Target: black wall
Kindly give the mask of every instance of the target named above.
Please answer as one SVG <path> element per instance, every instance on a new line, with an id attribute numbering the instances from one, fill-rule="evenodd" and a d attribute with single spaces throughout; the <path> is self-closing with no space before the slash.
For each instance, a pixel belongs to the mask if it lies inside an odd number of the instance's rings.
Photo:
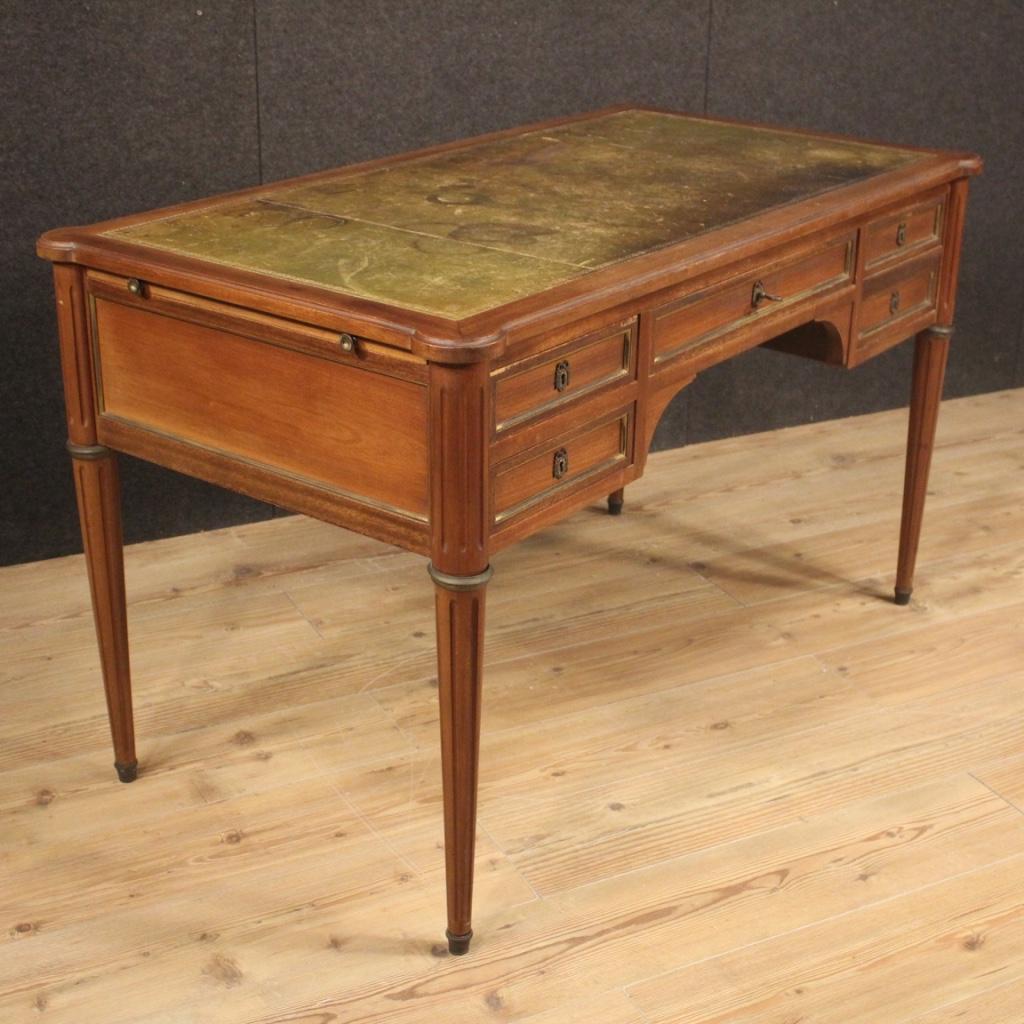
<path id="1" fill-rule="evenodd" d="M 1024 384 L 1024 192 L 1012 176 L 1024 162 L 1024 5 L 1018 1 L 764 0 L 200 0 L 0 0 L 0 232 L 3 380 L 0 396 L 0 565 L 80 550 L 66 453 L 49 268 L 33 256 L 34 239 L 47 228 L 94 220 L 533 120 L 628 100 L 917 144 L 978 150 L 988 166 L 972 190 L 955 341 L 946 395 L 960 395 Z M 905 404 L 909 375 L 909 346 L 902 346 L 852 374 L 758 350 L 706 373 L 676 400 L 659 427 L 655 444 L 662 447 Z M 268 517 L 274 509 L 133 460 L 124 459 L 126 537 L 131 541 Z"/>

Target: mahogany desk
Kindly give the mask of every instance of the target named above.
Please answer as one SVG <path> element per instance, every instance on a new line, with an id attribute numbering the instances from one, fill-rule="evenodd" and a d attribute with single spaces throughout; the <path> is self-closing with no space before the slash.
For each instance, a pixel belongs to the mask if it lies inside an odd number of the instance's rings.
<path id="1" fill-rule="evenodd" d="M 116 452 L 125 452 L 429 556 L 435 586 L 450 950 L 464 954 L 470 941 L 485 595 L 492 553 L 607 494 L 611 513 L 621 512 L 624 486 L 641 475 L 657 421 L 671 398 L 702 370 L 760 344 L 851 368 L 916 333 L 905 491 L 895 595 L 897 605 L 909 600 L 952 320 L 968 180 L 982 165 L 974 155 L 907 149 L 635 108 L 619 108 L 523 128 L 81 228 L 52 231 L 39 240 L 39 255 L 53 261 L 69 436 L 118 776 L 127 783 L 136 777 Z"/>

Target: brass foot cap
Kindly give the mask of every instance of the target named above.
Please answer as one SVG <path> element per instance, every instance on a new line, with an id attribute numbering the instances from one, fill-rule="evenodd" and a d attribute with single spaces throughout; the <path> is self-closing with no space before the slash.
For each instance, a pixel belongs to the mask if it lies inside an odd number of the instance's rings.
<path id="1" fill-rule="evenodd" d="M 473 935 L 472 930 L 462 935 L 456 935 L 446 929 L 446 936 L 448 940 L 449 950 L 450 954 L 458 956 L 465 955 L 469 950 L 470 941 Z"/>
<path id="2" fill-rule="evenodd" d="M 624 501 L 622 500 L 614 501 L 610 498 L 608 501 L 608 510 L 609 514 L 614 516 L 622 513 L 624 505 Z"/>
<path id="3" fill-rule="evenodd" d="M 895 604 L 901 606 L 905 606 L 910 604 L 912 591 L 896 589 L 895 592 Z"/>
<path id="4" fill-rule="evenodd" d="M 134 761 L 129 763 L 121 763 L 115 762 L 115 767 L 119 780 L 123 783 L 129 783 L 135 781 L 138 775 L 138 762 Z"/>

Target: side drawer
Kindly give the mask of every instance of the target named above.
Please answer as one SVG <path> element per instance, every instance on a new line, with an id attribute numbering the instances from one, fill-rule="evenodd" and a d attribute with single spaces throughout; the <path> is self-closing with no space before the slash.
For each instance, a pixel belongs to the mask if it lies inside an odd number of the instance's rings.
<path id="1" fill-rule="evenodd" d="M 422 519 L 428 516 L 427 390 L 425 384 L 279 344 L 244 336 L 242 323 L 230 330 L 148 309 L 145 303 L 118 302 L 95 290 L 90 296 L 92 338 L 96 357 L 101 436 L 104 419 L 112 419 L 239 460 L 263 465 L 385 508 Z"/>
<path id="2" fill-rule="evenodd" d="M 755 324 L 769 326 L 774 320 L 782 319 L 795 304 L 853 281 L 853 234 L 834 240 L 824 247 L 788 260 L 774 261 L 764 270 L 751 272 L 668 305 L 654 312 L 654 364 L 696 351 L 737 329 Z M 759 293 L 767 293 L 767 297 L 758 300 Z"/>
<path id="3" fill-rule="evenodd" d="M 938 196 L 873 221 L 863 229 L 864 267 L 867 273 L 886 265 L 891 261 L 910 258 L 941 240 L 944 200 L 942 196 Z"/>
<path id="4" fill-rule="evenodd" d="M 593 333 L 552 350 L 501 368 L 493 373 L 495 432 L 500 432 L 555 409 L 611 383 L 635 376 L 636 321 L 633 319 Z"/>
<path id="5" fill-rule="evenodd" d="M 917 321 L 935 311 L 941 254 L 937 253 L 907 264 L 900 263 L 890 271 L 876 276 L 865 282 L 860 308 L 858 330 L 854 345 L 854 362 L 859 362 L 907 336 L 918 327 Z"/>
<path id="6" fill-rule="evenodd" d="M 581 482 L 613 470 L 628 461 L 632 441 L 633 417 L 631 407 L 566 437 L 555 437 L 495 467 L 492 476 L 492 503 L 494 522 L 498 524 L 543 500 L 551 498 Z"/>

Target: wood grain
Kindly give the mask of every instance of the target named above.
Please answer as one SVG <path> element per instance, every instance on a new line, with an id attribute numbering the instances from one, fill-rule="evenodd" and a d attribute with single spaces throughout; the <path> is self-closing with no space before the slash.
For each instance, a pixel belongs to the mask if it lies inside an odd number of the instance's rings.
<path id="1" fill-rule="evenodd" d="M 921 332 L 915 340 L 914 362 L 909 421 L 903 503 L 895 593 L 897 603 L 904 604 L 909 601 L 912 590 L 930 469 L 950 342 L 950 327 Z"/>
<path id="2" fill-rule="evenodd" d="M 770 271 L 750 272 L 721 286 L 694 294 L 679 302 L 654 310 L 654 362 L 678 358 L 701 349 L 723 335 L 757 323 L 771 333 L 774 329 L 772 325 L 780 319 L 779 311 L 819 293 L 837 289 L 852 279 L 855 238 L 848 235 L 832 240 L 808 253 L 795 256 L 789 251 L 777 253 Z M 754 303 L 754 289 L 759 281 L 767 297 Z"/>
<path id="3" fill-rule="evenodd" d="M 577 485 L 579 481 L 599 475 L 605 476 L 617 466 L 628 463 L 632 447 L 632 426 L 631 409 L 570 433 L 554 435 L 544 444 L 532 448 L 509 460 L 494 467 L 492 507 L 496 523 L 501 523 L 543 499 L 556 499 L 561 492 Z"/>
<path id="4" fill-rule="evenodd" d="M 511 364 L 494 373 L 494 414 L 496 431 L 502 431 L 598 388 L 635 375 L 635 320 L 580 337 L 569 344 Z"/>
<path id="5" fill-rule="evenodd" d="M 49 1024 L 305 1024 L 523 1021 L 527 1024 L 790 1024 L 1015 1024 L 1024 986 L 1024 659 L 1023 390 L 948 402 L 929 487 L 934 525 L 918 554 L 922 601 L 900 612 L 887 603 L 887 535 L 894 539 L 902 459 L 898 411 L 652 455 L 649 478 L 631 485 L 627 516 L 608 518 L 601 503 L 497 556 L 492 580 L 475 859 L 477 937 L 469 959 L 452 958 L 438 941 L 437 912 L 445 890 L 432 606 L 421 559 L 304 519 L 284 519 L 125 550 L 145 790 L 112 783 L 89 605 L 79 557 L 0 570 L 0 752 L 0 1019 Z M 757 509 L 786 508 L 739 532 Z"/>
<path id="6" fill-rule="evenodd" d="M 787 934 L 781 938 L 715 958 L 633 988 L 630 993 L 652 1021 L 715 1024 L 742 1020 L 746 1024 L 779 1024 L 797 1017 L 820 1024 L 867 1024 L 881 1018 L 898 1021 L 913 1013 L 980 993 L 1022 970 L 1024 959 L 1024 857 L 1015 854 L 990 866 L 929 885 L 886 903 Z"/>
<path id="7" fill-rule="evenodd" d="M 943 225 L 944 197 L 940 194 L 875 220 L 868 225 L 864 233 L 864 266 L 866 271 L 873 271 L 890 259 L 898 259 L 941 239 Z"/>
<path id="8" fill-rule="evenodd" d="M 231 332 L 98 297 L 95 318 L 102 415 L 230 456 L 257 463 L 426 520 L 428 509 L 427 436 L 427 388 L 384 374 L 249 339 Z"/>

